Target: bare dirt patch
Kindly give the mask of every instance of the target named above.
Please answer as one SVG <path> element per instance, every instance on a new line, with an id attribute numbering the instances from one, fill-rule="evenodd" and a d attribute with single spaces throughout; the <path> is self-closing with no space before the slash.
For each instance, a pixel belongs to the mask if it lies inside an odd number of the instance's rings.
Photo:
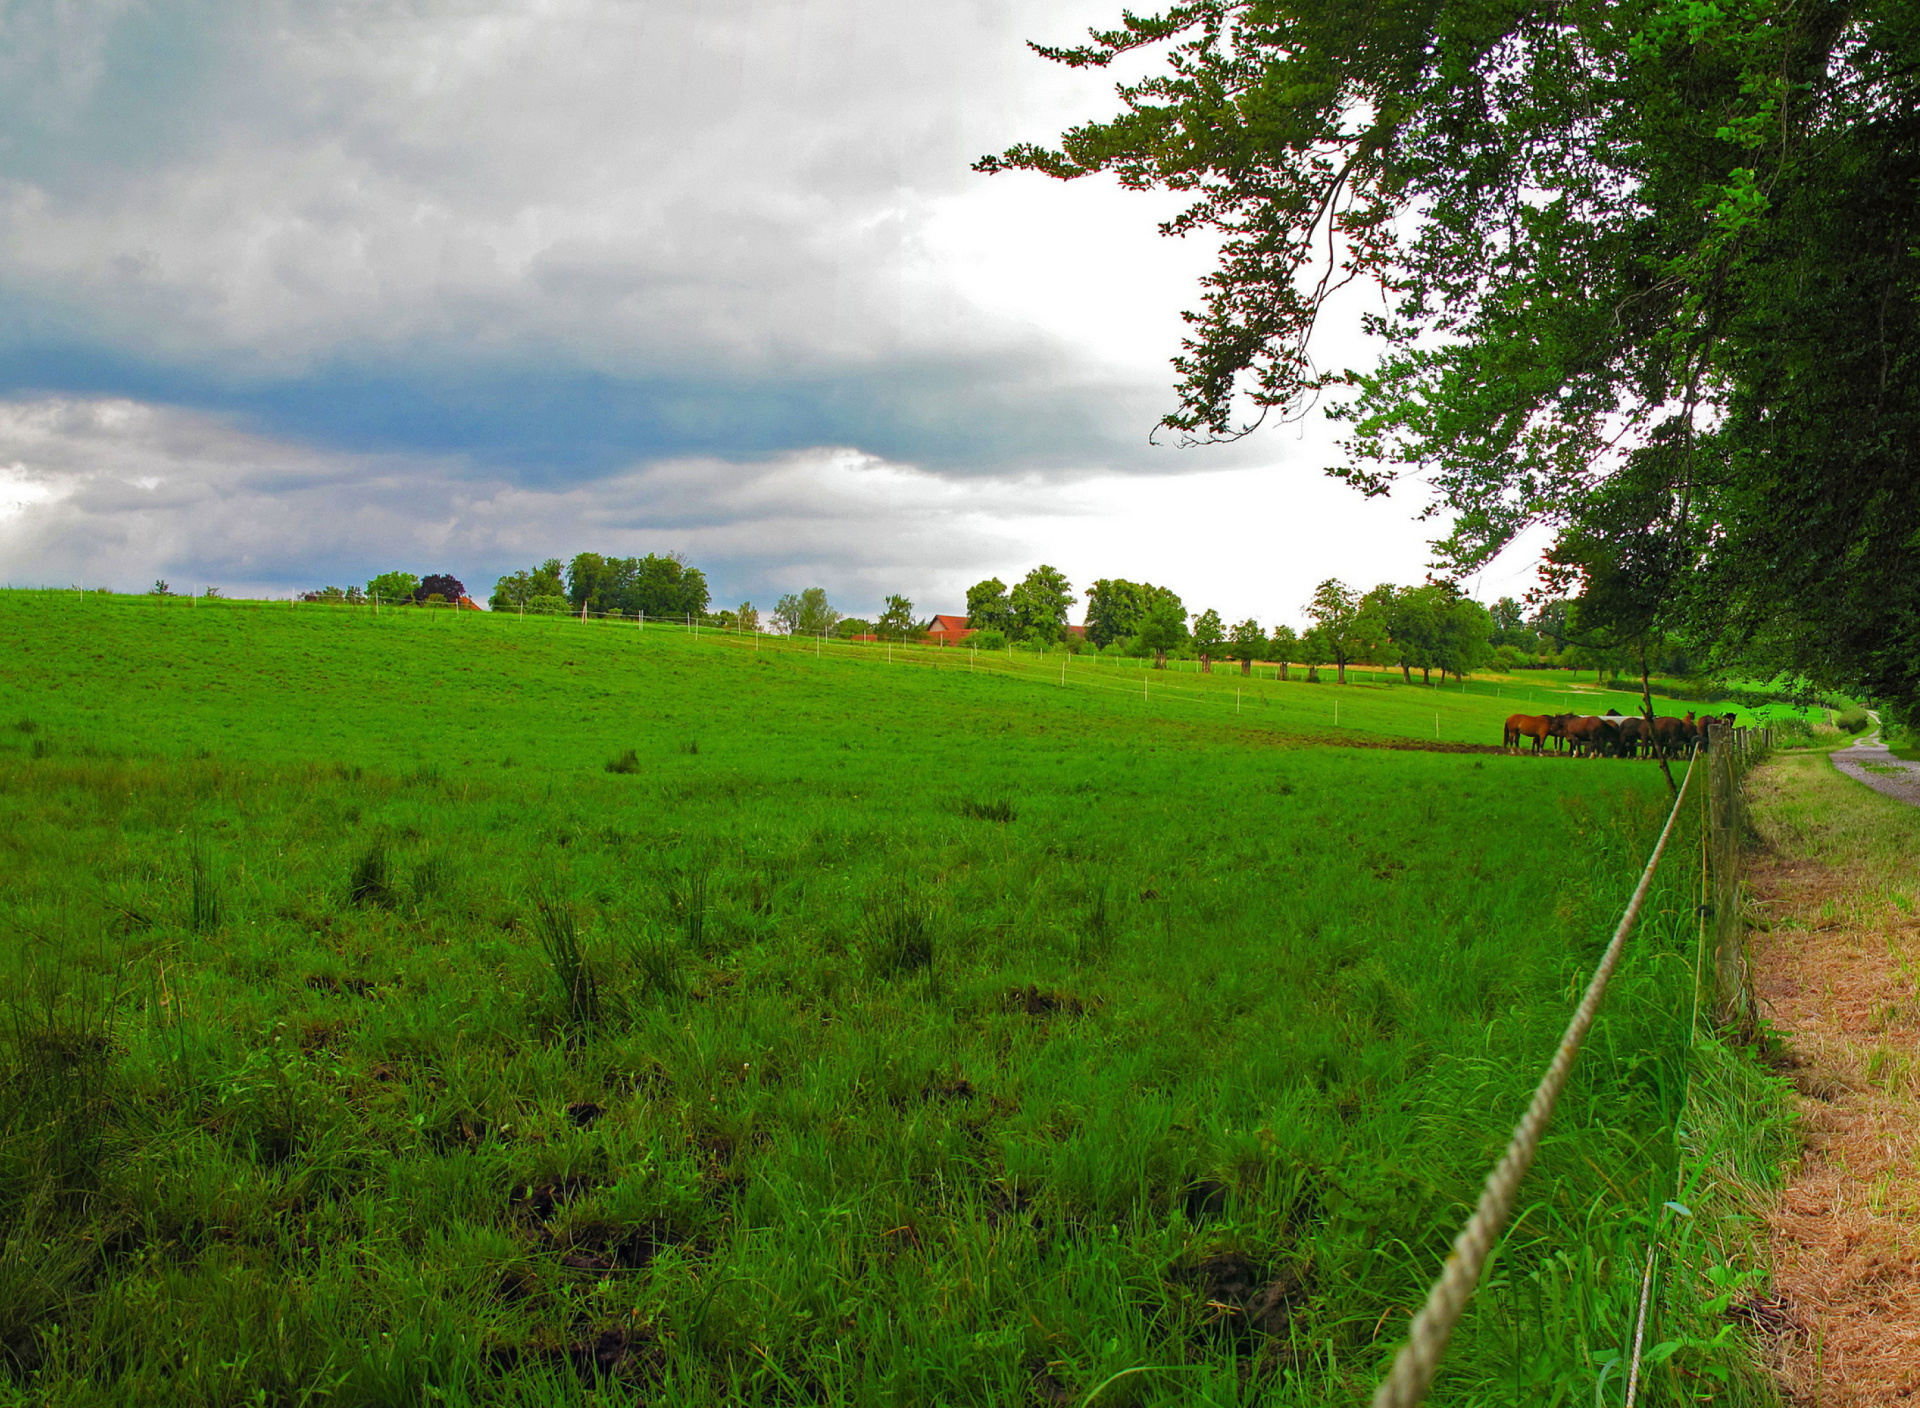
<path id="1" fill-rule="evenodd" d="M 1830 1408 L 1911 1403 L 1920 1392 L 1920 1044 L 1920 1014 L 1913 954 L 1920 953 L 1920 927 L 1866 873 L 1774 850 L 1754 865 L 1749 883 L 1769 927 L 1755 935 L 1755 991 L 1762 1013 L 1785 1040 L 1782 1062 L 1796 1089 L 1804 1139 L 1803 1157 L 1767 1221 L 1775 1276 L 1765 1326 L 1777 1349 L 1777 1370 L 1790 1401 Z"/>

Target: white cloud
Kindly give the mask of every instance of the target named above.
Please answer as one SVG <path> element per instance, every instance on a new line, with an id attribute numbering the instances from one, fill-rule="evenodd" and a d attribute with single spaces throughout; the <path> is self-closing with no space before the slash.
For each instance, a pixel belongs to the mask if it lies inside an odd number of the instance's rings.
<path id="1" fill-rule="evenodd" d="M 155 578 L 261 596 L 364 579 L 381 570 L 450 571 L 482 594 L 503 571 L 584 549 L 619 554 L 680 550 L 708 572 L 718 598 L 770 601 L 779 593 L 818 584 L 850 612 L 872 611 L 887 593 L 904 592 L 924 612 L 963 609 L 966 586 L 990 574 L 1010 581 L 1043 560 L 1060 567 L 1080 589 L 1100 575 L 1152 580 L 1174 586 L 1195 610 L 1211 605 L 1233 618 L 1294 619 L 1316 581 L 1334 575 L 1355 583 L 1419 580 L 1427 530 L 1392 502 L 1366 501 L 1319 475 L 1260 466 L 1165 478 L 1092 472 L 1065 481 L 1033 475 L 951 479 L 844 448 L 814 448 L 752 463 L 693 457 L 640 464 L 587 484 L 543 490 L 514 484 L 455 459 L 335 454 L 267 439 L 198 413 L 119 400 L 51 398 L 1 403 L 0 581 L 140 590 Z"/>
<path id="2" fill-rule="evenodd" d="M 212 0 L 190 9 L 124 1 L 23 0 L 0 9 L 0 307 L 7 346 L 65 342 L 156 369 L 158 384 L 284 387 L 303 436 L 265 433 L 277 406 L 263 391 L 248 422 L 128 396 L 34 394 L 1 404 L 0 577 L 140 588 L 155 576 L 278 592 L 404 565 L 489 583 L 492 574 L 556 552 L 685 550 L 735 599 L 820 583 L 855 610 L 902 589 L 926 610 L 957 605 L 969 581 L 1051 560 L 1074 577 L 1146 576 L 1231 615 L 1289 616 L 1320 577 L 1417 579 L 1429 534 L 1402 501 L 1366 503 L 1316 473 L 1330 454 L 1319 422 L 1201 453 L 1141 448 L 1156 416 L 1172 405 L 1167 364 L 1211 249 L 1154 233 L 1175 202 L 1092 183 L 969 174 L 974 157 L 1112 108 L 1114 76 L 1044 64 L 1021 41 L 1070 42 L 1119 12 L 1112 0 L 914 4 L 866 0 Z M 528 391 L 525 417 L 481 414 L 556 369 L 607 378 Z M 620 447 L 673 441 L 714 451 L 664 459 Z M 366 455 L 328 447 L 332 443 L 462 446 Z M 655 412 L 645 379 L 673 382 Z M 611 450 L 564 453 L 600 433 Z M 604 401 L 603 424 L 576 423 Z"/>
<path id="3" fill-rule="evenodd" d="M 982 307 L 939 262 L 919 257 L 924 229 L 960 194 L 989 184 L 965 169 L 978 153 L 1111 102 L 1107 83 L 1044 65 L 1020 46 L 1031 26 L 1059 38 L 1106 14 L 1105 3 L 1064 3 L 1037 17 L 1000 4 L 777 3 L 773 0 L 495 0 L 211 5 L 184 57 L 153 54 L 150 70 L 116 68 L 108 58 L 143 11 L 102 12 L 86 24 L 55 21 L 73 7 L 48 3 L 9 7 L 0 39 L 38 54 L 41 106 L 0 152 L 0 281 L 79 325 L 167 355 L 211 358 L 232 368 L 288 374 L 345 351 L 425 345 L 448 355 L 539 346 L 609 371 L 826 360 L 852 363 L 1011 346 L 1028 330 Z M 157 85 L 167 133 L 130 166 L 100 139 L 100 113 L 133 108 Z M 1071 208 L 1054 190 L 1007 233 Z"/>

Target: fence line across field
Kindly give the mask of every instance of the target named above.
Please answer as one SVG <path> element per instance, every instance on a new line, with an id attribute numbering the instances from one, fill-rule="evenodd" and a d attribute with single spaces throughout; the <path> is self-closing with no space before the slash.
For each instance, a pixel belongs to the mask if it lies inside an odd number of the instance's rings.
<path id="1" fill-rule="evenodd" d="M 1502 1157 L 1487 1178 L 1472 1216 L 1455 1240 L 1441 1274 L 1412 1323 L 1408 1338 L 1372 1398 L 1373 1408 L 1417 1408 L 1431 1384 L 1452 1333 L 1476 1289 L 1487 1258 L 1511 1216 L 1520 1183 L 1528 1170 L 1583 1042 L 1599 1010 L 1628 937 L 1636 923 L 1693 778 L 1695 765 L 1692 761 L 1643 873 L 1587 988 Z"/>

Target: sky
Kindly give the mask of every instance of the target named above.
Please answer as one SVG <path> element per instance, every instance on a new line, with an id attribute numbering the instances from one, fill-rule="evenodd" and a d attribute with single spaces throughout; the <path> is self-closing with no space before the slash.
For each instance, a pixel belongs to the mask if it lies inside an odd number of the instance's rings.
<path id="1" fill-rule="evenodd" d="M 832 0 L 15 0 L 0 9 L 0 582 L 140 590 L 162 577 L 176 588 L 278 596 L 387 571 L 450 572 L 483 597 L 497 576 L 550 557 L 680 551 L 707 573 L 718 606 L 822 585 L 842 611 L 866 615 L 897 591 L 926 613 L 963 610 L 967 585 L 1051 562 L 1082 589 L 1098 576 L 1155 580 L 1228 617 L 1294 622 L 1317 581 L 1422 581 L 1440 524 L 1416 521 L 1419 497 L 1367 501 L 1321 472 L 1338 459 L 1331 427 L 1318 415 L 1224 446 L 1184 449 L 1148 438 L 1173 401 L 1169 363 L 1211 249 L 1157 235 L 1173 198 L 1027 174 L 975 175 L 975 158 L 1115 110 L 1114 78 L 1041 61 L 1025 42 L 1068 43 L 1119 13 L 1107 2 Z M 1486 599 L 1530 584 L 1525 543 L 1469 586 Z M 1365 358 L 1354 305 L 1334 324 L 1322 360 Z"/>

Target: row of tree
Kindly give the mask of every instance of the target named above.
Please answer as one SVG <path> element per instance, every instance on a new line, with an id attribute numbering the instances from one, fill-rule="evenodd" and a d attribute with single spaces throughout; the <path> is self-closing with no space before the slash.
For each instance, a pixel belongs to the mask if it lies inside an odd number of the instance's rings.
<path id="1" fill-rule="evenodd" d="M 535 614 L 586 614 L 670 619 L 702 617 L 709 611 L 710 595 L 704 573 L 676 553 L 620 558 L 582 551 L 564 566 L 557 557 L 498 579 L 490 601 L 491 608 Z"/>
<path id="2" fill-rule="evenodd" d="M 460 580 L 448 574 L 429 574 L 423 578 L 406 571 L 389 571 L 370 579 L 364 588 L 353 586 L 342 588 L 332 585 L 300 593 L 298 600 L 309 602 L 357 605 L 372 601 L 387 605 L 458 605 L 467 592 Z M 156 589 L 165 587 L 164 582 L 156 584 Z"/>
<path id="3" fill-rule="evenodd" d="M 1191 654 L 1209 668 L 1215 659 L 1238 660 L 1245 672 L 1255 660 L 1334 667 L 1341 682 L 1349 664 L 1395 665 L 1410 682 L 1412 671 L 1461 676 L 1491 663 L 1497 646 L 1538 652 L 1549 638 L 1564 652 L 1574 631 L 1564 602 L 1550 603 L 1529 622 L 1509 597 L 1489 611 L 1444 582 L 1405 588 L 1386 583 L 1362 594 L 1333 578 L 1320 584 L 1304 611 L 1311 624 L 1302 633 L 1282 624 L 1269 633 L 1252 617 L 1228 627 L 1215 609 L 1189 613 L 1177 591 L 1154 583 L 1102 578 L 1087 589 L 1085 635 L 1076 638 L 1066 619 L 1076 599 L 1072 585 L 1058 569 L 1042 563 L 1011 587 L 996 577 L 977 583 L 967 593 L 967 622 L 982 643 L 1018 642 L 1045 648 L 1059 644 L 1150 657 L 1161 668 L 1172 654 Z M 494 609 L 527 613 L 695 619 L 727 628 L 759 630 L 761 618 L 751 602 L 711 615 L 705 575 L 677 554 L 621 558 L 582 552 L 565 564 L 556 558 L 498 579 L 490 603 Z M 916 620 L 910 599 L 892 594 L 875 622 L 841 615 L 819 586 L 781 597 L 771 614 L 771 628 L 789 635 L 864 636 L 903 641 L 922 637 L 929 623 Z M 303 595 L 308 600 L 458 603 L 466 591 L 452 576 L 388 572 L 368 581 L 365 591 L 330 587 Z"/>

